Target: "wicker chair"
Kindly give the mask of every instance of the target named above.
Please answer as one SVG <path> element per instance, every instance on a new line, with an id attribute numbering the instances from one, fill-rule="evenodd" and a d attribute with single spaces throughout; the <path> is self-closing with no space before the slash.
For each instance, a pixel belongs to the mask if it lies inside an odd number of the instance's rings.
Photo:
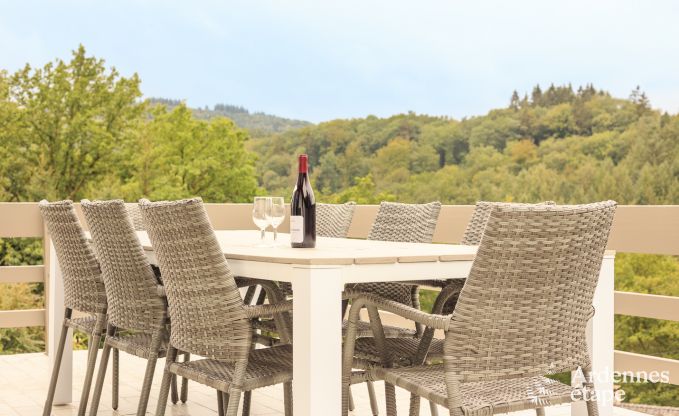
<path id="1" fill-rule="evenodd" d="M 346 238 L 348 234 L 352 221 L 356 206 L 354 202 L 348 202 L 343 204 L 329 204 L 319 203 L 316 205 L 317 221 L 317 235 L 322 237 L 341 238 Z"/>
<path id="2" fill-rule="evenodd" d="M 113 408 L 117 409 L 118 395 L 117 389 L 118 381 L 118 351 L 122 350 L 131 354 L 148 360 L 146 374 L 142 384 L 141 394 L 137 414 L 143 415 L 146 411 L 151 384 L 157 359 L 164 357 L 166 351 L 167 327 L 166 301 L 163 288 L 149 263 L 135 232 L 135 226 L 127 208 L 122 200 L 91 202 L 83 199 L 81 206 L 90 229 L 93 245 L 100 261 L 106 293 L 109 305 L 107 333 L 92 401 L 90 414 L 96 416 L 111 348 L 114 352 L 113 379 L 114 390 L 113 397 Z M 186 402 L 187 386 L 185 382 L 182 391 L 182 401 Z M 173 390 L 176 398 L 176 383 Z"/>
<path id="3" fill-rule="evenodd" d="M 440 202 L 433 202 L 425 204 L 408 204 L 388 202 L 382 202 L 367 239 L 371 240 L 401 242 L 431 243 L 436 226 L 441 207 Z M 399 283 L 382 282 L 384 283 L 370 283 L 354 284 L 347 287 L 347 293 L 369 293 L 420 309 L 418 286 Z M 411 338 L 422 333 L 422 326 L 417 322 L 415 331 L 398 328 L 388 328 L 387 338 L 402 337 Z M 359 323 L 359 333 L 364 333 L 368 337 L 372 336 L 372 331 L 368 322 Z"/>
<path id="4" fill-rule="evenodd" d="M 584 205 L 562 206 L 538 205 L 499 205 L 492 208 L 472 269 L 451 315 L 430 314 L 369 294 L 354 300 L 350 313 L 348 331 L 344 350 L 343 389 L 343 414 L 347 414 L 348 394 L 356 335 L 356 325 L 361 307 L 366 307 L 376 315 L 378 309 L 392 312 L 427 326 L 445 331 L 443 365 L 392 368 L 384 336 L 377 331 L 375 335 L 382 354 L 383 367 L 371 369 L 367 378 L 385 380 L 388 416 L 396 414 L 394 385 L 449 409 L 450 415 L 485 415 L 538 408 L 572 401 L 572 390 L 592 390 L 591 367 L 585 343 L 585 328 L 593 313 L 592 301 L 615 209 L 614 201 Z M 543 376 L 574 370 L 582 368 L 589 381 L 576 389 Z M 597 415 L 596 403 L 587 401 L 589 415 Z M 417 414 L 411 401 L 411 414 Z"/>
<path id="5" fill-rule="evenodd" d="M 555 205 L 555 201 L 547 201 L 537 204 L 512 203 L 479 201 L 476 204 L 470 220 L 467 225 L 466 229 L 460 244 L 467 245 L 479 245 L 487 224 L 491 211 L 494 206 L 518 206 L 522 205 L 526 206 L 537 205 Z"/>
<path id="6" fill-rule="evenodd" d="M 441 206 L 440 202 L 433 202 L 426 204 L 409 204 L 386 202 L 382 201 L 367 240 L 403 242 L 430 243 L 432 240 Z M 420 307 L 418 281 L 411 284 L 385 282 L 381 283 L 368 283 L 347 285 L 344 296 L 348 299 L 343 302 L 343 316 L 347 304 L 347 300 L 361 293 L 367 293 L 419 309 Z M 377 348 L 372 338 L 373 334 L 372 323 L 380 318 L 371 314 L 369 322 L 360 320 L 356 322 L 358 337 L 365 339 L 356 346 L 356 366 L 366 368 L 373 366 L 371 362 Z M 416 322 L 415 330 L 390 326 L 380 326 L 387 338 L 396 340 L 394 345 L 402 345 L 419 344 L 418 337 L 423 334 L 423 327 Z M 358 372 L 353 379 L 353 383 L 366 382 L 369 394 L 371 409 L 374 416 L 379 415 L 373 382 L 365 378 L 363 372 Z M 347 320 L 343 320 L 343 327 L 346 333 Z"/>
<path id="7" fill-rule="evenodd" d="M 76 214 L 72 201 L 48 202 L 44 200 L 39 203 L 40 211 L 54 245 L 64 282 L 64 294 L 65 314 L 47 396 L 43 412 L 44 416 L 50 415 L 65 344 L 69 328 L 80 331 L 88 335 L 88 358 L 85 379 L 78 411 L 78 415 L 85 415 L 99 344 L 106 321 L 107 301 L 99 265 L 94 253 L 87 240 Z M 88 317 L 72 318 L 73 310 L 86 313 Z"/>
<path id="8" fill-rule="evenodd" d="M 162 416 L 165 412 L 172 374 L 184 377 L 216 389 L 225 415 L 236 416 L 242 392 L 280 383 L 284 383 L 285 411 L 286 416 L 292 415 L 292 346 L 288 344 L 262 349 L 252 350 L 253 331 L 250 320 L 258 317 L 279 315 L 292 309 L 292 302 L 273 298 L 271 304 L 251 306 L 244 304 L 233 275 L 223 255 L 200 198 L 180 201 L 152 203 L 146 200 L 140 200 L 141 211 L 162 272 L 169 306 L 168 310 L 172 323 L 165 369 L 156 414 Z M 185 362 L 176 362 L 178 350 L 208 358 Z"/>

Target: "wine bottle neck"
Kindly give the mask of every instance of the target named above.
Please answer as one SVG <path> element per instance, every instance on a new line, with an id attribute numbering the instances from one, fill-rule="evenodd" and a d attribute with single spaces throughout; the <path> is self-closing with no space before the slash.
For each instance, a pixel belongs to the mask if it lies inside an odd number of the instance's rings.
<path id="1" fill-rule="evenodd" d="M 307 173 L 305 172 L 299 172 L 297 182 L 297 186 L 299 187 L 303 186 L 303 185 L 307 178 Z"/>
<path id="2" fill-rule="evenodd" d="M 298 163 L 299 170 L 298 170 L 301 177 L 301 174 L 307 174 L 308 172 L 308 157 L 305 155 L 301 155 L 299 158 L 299 165 Z"/>

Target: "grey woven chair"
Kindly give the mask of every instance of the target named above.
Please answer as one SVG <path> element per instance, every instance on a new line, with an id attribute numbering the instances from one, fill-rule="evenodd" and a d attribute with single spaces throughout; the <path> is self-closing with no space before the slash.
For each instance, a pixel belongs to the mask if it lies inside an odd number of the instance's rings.
<path id="1" fill-rule="evenodd" d="M 100 262 L 108 303 L 108 326 L 97 380 L 91 406 L 90 415 L 96 415 L 98 408 L 111 349 L 114 350 L 113 380 L 114 378 L 113 408 L 117 408 L 118 395 L 116 387 L 118 383 L 117 358 L 119 350 L 147 359 L 146 374 L 142 384 L 141 393 L 137 414 L 141 415 L 145 414 L 156 361 L 164 356 L 167 336 L 167 317 L 164 290 L 149 263 L 135 231 L 135 227 L 122 200 L 94 201 L 82 200 L 81 206 L 90 229 L 92 241 Z M 186 385 L 181 398 L 185 401 Z"/>
<path id="2" fill-rule="evenodd" d="M 443 355 L 443 340 L 433 340 L 434 328 L 426 328 L 419 339 L 407 338 L 390 338 L 387 331 L 385 346 L 390 353 L 390 359 L 394 364 L 402 367 L 422 364 L 427 360 L 440 360 Z M 554 201 L 548 201 L 538 204 L 512 203 L 478 201 L 476 205 L 461 242 L 464 245 L 479 245 L 493 206 L 509 206 L 555 205 Z M 464 283 L 463 279 L 452 279 L 447 281 L 435 280 L 419 280 L 412 283 L 433 287 L 439 287 L 443 289 L 437 298 L 431 313 L 442 314 L 452 313 Z M 362 337 L 364 329 L 364 324 L 359 323 L 358 338 L 356 342 L 356 356 L 360 362 L 364 363 L 363 367 L 371 367 L 381 362 L 381 355 L 374 338 Z M 362 373 L 357 373 L 352 379 L 352 384 L 363 380 Z M 433 416 L 438 414 L 435 404 L 430 403 L 431 412 Z M 413 396 L 412 399 L 414 408 L 419 406 L 419 397 Z"/>
<path id="3" fill-rule="evenodd" d="M 292 302 L 273 298 L 271 304 L 251 306 L 244 304 L 233 275 L 223 255 L 200 198 L 180 201 L 152 203 L 146 200 L 140 201 L 141 211 L 162 272 L 169 306 L 168 310 L 172 324 L 167 359 L 156 414 L 162 416 L 165 412 L 172 374 L 184 377 L 216 389 L 225 415 L 236 416 L 242 392 L 280 383 L 284 383 L 285 415 L 292 415 L 292 346 L 288 344 L 262 349 L 252 350 L 253 331 L 250 320 L 258 317 L 279 315 L 292 309 Z M 178 350 L 208 358 L 185 362 L 176 362 Z"/>
<path id="4" fill-rule="evenodd" d="M 433 202 L 425 204 L 408 204 L 388 202 L 382 202 L 367 239 L 372 240 L 402 242 L 431 243 L 441 207 L 440 202 Z M 383 283 L 368 283 L 349 285 L 345 288 L 345 297 L 350 298 L 360 293 L 367 293 L 419 309 L 420 307 L 418 281 L 411 284 L 385 282 Z M 375 343 L 372 339 L 373 334 L 372 323 L 380 318 L 370 314 L 371 323 L 360 320 L 356 322 L 358 336 L 366 339 L 356 346 L 356 366 L 367 368 L 371 366 L 369 358 L 373 356 L 376 349 Z M 381 327 L 387 338 L 405 339 L 404 344 L 419 344 L 417 338 L 423 334 L 423 327 L 417 322 L 414 330 L 405 328 L 386 326 Z M 378 409 L 372 381 L 366 379 L 358 372 L 354 379 L 354 383 L 363 381 L 367 383 L 372 413 L 378 416 Z M 347 320 L 342 322 L 346 332 Z M 343 314 L 346 306 L 346 300 L 343 306 Z"/>
<path id="5" fill-rule="evenodd" d="M 523 205 L 527 206 L 536 205 L 555 205 L 555 201 L 547 201 L 537 204 L 512 203 L 479 201 L 475 205 L 475 206 L 472 216 L 466 227 L 463 237 L 460 244 L 467 245 L 479 245 L 487 224 L 491 211 L 494 206 L 516 206 Z"/>
<path id="6" fill-rule="evenodd" d="M 433 202 L 425 204 L 408 204 L 388 202 L 381 202 L 375 221 L 367 238 L 369 240 L 421 243 L 431 243 L 441 207 L 440 202 Z M 419 309 L 419 291 L 416 285 L 408 285 L 400 283 L 365 283 L 351 285 L 347 287 L 352 293 L 364 292 L 380 296 L 386 299 L 396 301 Z M 422 332 L 422 327 L 416 323 L 416 331 L 401 329 L 386 336 L 390 337 L 411 337 Z M 370 337 L 372 332 L 368 323 L 358 324 Z"/>
<path id="7" fill-rule="evenodd" d="M 65 314 L 47 396 L 43 412 L 44 416 L 50 415 L 65 344 L 69 328 L 83 332 L 88 335 L 88 358 L 85 378 L 77 415 L 85 415 L 99 344 L 106 321 L 107 301 L 98 261 L 87 240 L 76 214 L 72 201 L 48 202 L 44 200 L 39 203 L 40 211 L 54 245 L 64 282 L 64 298 Z M 88 316 L 80 318 L 72 318 L 73 311 L 83 312 Z"/>
<path id="8" fill-rule="evenodd" d="M 135 231 L 147 231 L 143 221 L 139 208 L 138 203 L 125 203 L 125 207 L 126 211 Z"/>
<path id="9" fill-rule="evenodd" d="M 370 295 L 365 295 L 353 301 L 344 351 L 343 386 L 343 414 L 347 414 L 348 394 L 356 335 L 356 324 L 361 308 L 389 311 L 427 326 L 445 331 L 443 364 L 438 365 L 392 368 L 384 336 L 376 331 L 377 344 L 381 347 L 384 367 L 369 370 L 368 378 L 385 380 L 388 416 L 396 415 L 395 385 L 449 409 L 450 415 L 485 415 L 538 408 L 572 401 L 572 390 L 592 390 L 591 366 L 585 343 L 586 326 L 593 313 L 592 301 L 615 209 L 615 201 L 592 204 L 567 206 L 533 205 L 499 205 L 492 208 L 474 264 L 452 314 L 430 314 Z M 545 377 L 550 374 L 575 370 L 580 366 L 589 382 L 575 388 Z M 587 401 L 590 416 L 598 415 L 596 402 Z M 416 412 L 411 402 L 411 415 Z"/>
<path id="10" fill-rule="evenodd" d="M 348 234 L 352 221 L 356 206 L 354 202 L 348 202 L 343 204 L 331 204 L 319 203 L 316 205 L 317 221 L 317 235 L 322 237 L 341 238 L 346 238 Z"/>

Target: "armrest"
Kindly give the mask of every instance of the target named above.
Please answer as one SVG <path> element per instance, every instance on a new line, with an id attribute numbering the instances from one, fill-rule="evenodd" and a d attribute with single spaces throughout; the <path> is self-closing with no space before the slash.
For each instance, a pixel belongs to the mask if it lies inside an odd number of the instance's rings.
<path id="1" fill-rule="evenodd" d="M 236 277 L 236 283 L 238 288 L 241 288 L 255 286 L 261 286 L 265 290 L 267 295 L 272 303 L 278 302 L 284 300 L 284 296 L 282 292 L 276 283 L 272 281 L 268 280 L 250 278 L 240 277 Z"/>
<path id="2" fill-rule="evenodd" d="M 349 297 L 352 301 L 352 308 L 373 307 L 379 310 L 383 310 L 424 325 L 430 328 L 448 330 L 450 323 L 450 315 L 429 314 L 418 309 L 393 301 L 387 300 L 378 296 L 364 293 L 354 293 L 357 297 Z"/>
<path id="3" fill-rule="evenodd" d="M 246 314 L 248 318 L 271 317 L 275 315 L 283 312 L 287 312 L 292 311 L 293 306 L 293 302 L 291 301 L 287 301 L 269 304 L 257 305 L 246 305 L 245 308 Z"/>

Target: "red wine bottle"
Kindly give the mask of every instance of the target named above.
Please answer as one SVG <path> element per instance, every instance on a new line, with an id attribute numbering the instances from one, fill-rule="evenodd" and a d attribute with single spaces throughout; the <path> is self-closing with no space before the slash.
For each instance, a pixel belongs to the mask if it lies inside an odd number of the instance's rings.
<path id="1" fill-rule="evenodd" d="M 309 181 L 308 172 L 308 157 L 305 153 L 299 156 L 299 172 L 297 182 L 293 192 L 291 203 L 290 231 L 291 241 L 292 248 L 311 248 L 315 247 L 316 239 L 316 206 L 314 194 Z"/>

